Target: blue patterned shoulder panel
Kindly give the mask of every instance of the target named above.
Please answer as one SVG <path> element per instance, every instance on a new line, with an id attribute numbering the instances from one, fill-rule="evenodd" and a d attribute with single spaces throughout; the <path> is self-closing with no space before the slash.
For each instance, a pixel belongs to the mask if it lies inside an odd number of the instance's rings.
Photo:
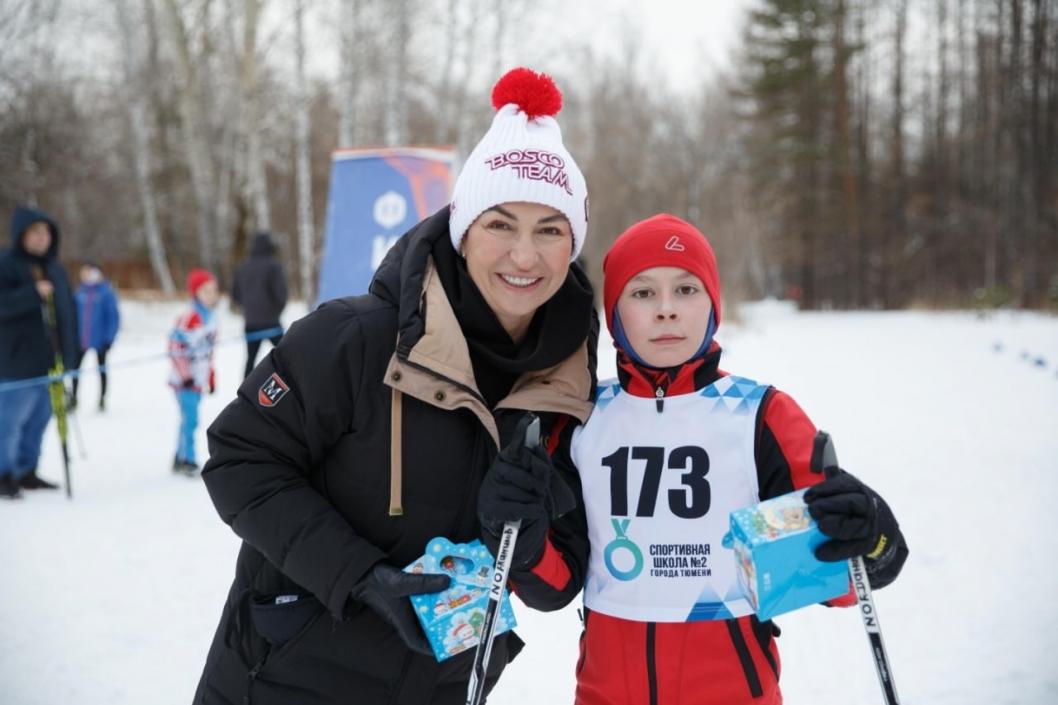
<path id="1" fill-rule="evenodd" d="M 699 394 L 703 397 L 715 400 L 712 412 L 726 411 L 741 414 L 755 413 L 769 386 L 761 384 L 754 380 L 734 375 L 728 375 L 703 388 Z"/>
<path id="2" fill-rule="evenodd" d="M 598 407 L 603 408 L 619 394 L 622 393 L 619 381 L 615 378 L 599 381 L 596 388 L 595 403 Z"/>

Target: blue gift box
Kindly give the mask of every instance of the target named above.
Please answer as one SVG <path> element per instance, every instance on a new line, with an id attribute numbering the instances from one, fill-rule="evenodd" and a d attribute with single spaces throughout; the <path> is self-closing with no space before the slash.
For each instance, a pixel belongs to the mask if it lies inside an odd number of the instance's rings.
<path id="1" fill-rule="evenodd" d="M 737 562 L 739 581 L 746 596 L 761 621 L 809 605 L 818 603 L 845 594 L 849 587 L 847 562 L 821 562 L 814 557 L 814 549 L 827 540 L 809 514 L 803 498 L 804 490 L 799 490 L 730 513 L 730 532 L 724 539 L 724 547 L 733 548 Z"/>
<path id="2" fill-rule="evenodd" d="M 488 601 L 488 588 L 493 572 L 493 558 L 487 548 L 479 541 L 466 544 L 454 544 L 444 537 L 437 537 L 429 541 L 425 554 L 403 570 L 412 573 L 436 573 L 449 575 L 452 580 L 449 588 L 439 593 L 413 595 L 409 598 L 438 661 L 443 661 L 461 652 L 474 649 L 480 641 L 480 633 Z M 495 634 L 500 634 L 517 626 L 509 598 L 509 592 L 505 591 L 497 617 Z"/>

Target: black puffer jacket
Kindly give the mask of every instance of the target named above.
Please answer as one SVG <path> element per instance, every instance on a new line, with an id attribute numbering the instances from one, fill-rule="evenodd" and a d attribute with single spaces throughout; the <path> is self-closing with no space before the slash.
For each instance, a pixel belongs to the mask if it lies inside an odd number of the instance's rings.
<path id="1" fill-rule="evenodd" d="M 234 276 L 232 291 L 232 300 L 242 307 L 246 328 L 265 328 L 279 325 L 281 314 L 287 302 L 288 294 L 284 270 L 281 263 L 277 257 L 275 245 L 268 232 L 257 233 L 252 244 L 250 255 L 238 268 Z"/>
<path id="2" fill-rule="evenodd" d="M 78 351 L 76 308 L 66 272 L 58 259 L 60 236 L 58 225 L 42 212 L 31 208 L 19 207 L 13 213 L 11 224 L 11 249 L 0 254 L 0 379 L 24 379 L 46 375 L 55 363 L 55 343 L 44 317 L 45 303 L 38 294 L 34 281 L 39 276 L 48 279 L 54 287 L 53 299 L 56 316 L 56 331 L 65 369 L 73 369 L 77 365 Z M 26 229 L 35 222 L 45 222 L 53 235 L 50 247 L 43 257 L 32 257 L 22 246 L 21 238 Z"/>
<path id="3" fill-rule="evenodd" d="M 464 703 L 472 653 L 460 654 L 441 663 L 410 651 L 386 622 L 349 598 L 351 587 L 378 561 L 402 568 L 421 555 L 429 539 L 442 535 L 459 542 L 477 539 L 476 492 L 501 440 L 527 408 L 542 413 L 546 427 L 565 415 L 584 420 L 590 412 L 595 343 L 584 339 L 588 330 L 562 333 L 580 336 L 580 348 L 556 367 L 522 375 L 504 400 L 490 411 L 475 389 L 468 350 L 429 255 L 436 243 L 448 241 L 447 208 L 418 225 L 393 248 L 377 273 L 369 295 L 335 300 L 298 322 L 244 383 L 237 397 L 209 428 L 210 459 L 202 475 L 220 515 L 244 541 L 232 586 L 196 696 L 195 703 L 253 704 L 394 703 Z M 511 633 L 497 638 L 488 674 L 490 687 L 521 644 Z M 391 411 L 394 398 L 401 399 L 400 468 L 391 468 Z M 561 553 L 564 541 L 583 541 L 582 529 L 563 529 L 560 519 L 551 538 Z M 572 269 L 566 285 L 589 286 L 579 269 Z M 299 594 L 299 600 L 276 606 L 276 595 Z M 542 608 L 556 607 L 554 595 L 544 595 Z M 399 490 L 391 490 L 392 473 L 400 472 Z M 529 597 L 533 603 L 532 577 L 524 575 Z M 583 556 L 584 546 L 569 547 L 570 555 Z M 568 481 L 576 481 L 576 472 L 563 466 Z M 404 513 L 391 515 L 392 503 L 401 504 Z"/>

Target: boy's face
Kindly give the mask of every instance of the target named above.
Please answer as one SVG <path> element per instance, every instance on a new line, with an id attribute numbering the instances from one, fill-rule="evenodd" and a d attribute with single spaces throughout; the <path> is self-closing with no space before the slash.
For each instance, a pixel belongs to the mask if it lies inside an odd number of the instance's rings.
<path id="1" fill-rule="evenodd" d="M 90 265 L 83 265 L 80 270 L 80 279 L 83 284 L 97 284 L 102 278 L 100 270 Z"/>
<path id="2" fill-rule="evenodd" d="M 650 366 L 660 368 L 672 367 L 683 363 L 698 351 L 706 335 L 712 304 L 704 284 L 696 275 L 678 267 L 654 267 L 641 272 L 627 282 L 618 299 L 617 308 L 627 338 L 636 354 Z"/>
<path id="3" fill-rule="evenodd" d="M 198 287 L 195 294 L 196 298 L 206 307 L 212 309 L 217 303 L 219 299 L 219 289 L 216 280 L 210 280 Z"/>

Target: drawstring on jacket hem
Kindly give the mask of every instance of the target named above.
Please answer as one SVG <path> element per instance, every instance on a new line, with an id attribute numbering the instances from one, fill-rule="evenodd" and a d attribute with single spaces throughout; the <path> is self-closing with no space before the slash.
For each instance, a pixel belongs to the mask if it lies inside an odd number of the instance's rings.
<path id="1" fill-rule="evenodd" d="M 389 516 L 403 516 L 402 497 L 402 478 L 401 417 L 402 393 L 393 387 L 391 398 L 391 442 L 390 465 L 390 493 Z"/>

